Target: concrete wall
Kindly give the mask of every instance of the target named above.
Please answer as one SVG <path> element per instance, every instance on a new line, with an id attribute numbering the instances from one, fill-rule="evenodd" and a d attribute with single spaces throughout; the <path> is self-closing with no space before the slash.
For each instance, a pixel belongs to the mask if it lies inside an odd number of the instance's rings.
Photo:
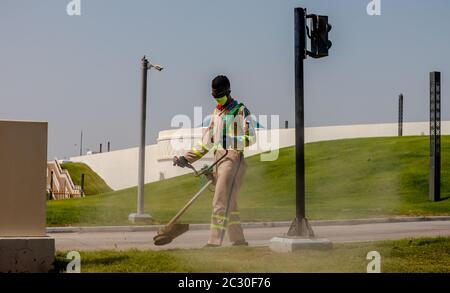
<path id="1" fill-rule="evenodd" d="M 0 236 L 45 236 L 46 216 L 45 217 L 46 197 L 46 168 L 47 146 L 47 122 L 39 122 L 0 121 Z"/>
<path id="2" fill-rule="evenodd" d="M 173 149 L 173 141 L 186 144 L 185 149 L 189 149 L 193 141 L 198 140 L 202 135 L 202 129 L 173 130 L 161 131 L 156 144 L 146 146 L 146 168 L 145 181 L 148 183 L 181 175 L 192 172 L 190 170 L 172 167 L 172 156 L 183 154 L 183 150 L 178 151 Z M 108 185 L 115 190 L 136 186 L 137 180 L 138 148 L 131 148 L 112 152 L 71 158 L 72 161 L 86 163 L 105 180 Z M 398 126 L 396 122 L 388 124 L 375 124 L 317 127 L 305 128 L 305 143 L 351 138 L 374 137 L 383 137 L 398 136 Z M 295 129 L 283 129 L 269 130 L 259 129 L 257 133 L 258 141 L 256 145 L 245 151 L 246 156 L 256 155 L 265 152 L 295 145 Z M 405 136 L 429 135 L 429 124 L 425 122 L 416 122 L 414 123 L 404 123 L 403 132 Z M 212 161 L 212 155 L 210 154 L 195 164 L 196 168 Z M 442 133 L 446 135 L 450 134 L 450 121 L 442 122 Z"/>

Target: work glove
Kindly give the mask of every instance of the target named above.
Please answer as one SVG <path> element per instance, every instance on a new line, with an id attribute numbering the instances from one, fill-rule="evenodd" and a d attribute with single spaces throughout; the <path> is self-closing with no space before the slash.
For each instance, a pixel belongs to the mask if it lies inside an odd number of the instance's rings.
<path id="1" fill-rule="evenodd" d="M 176 155 L 173 159 L 173 166 L 178 166 L 182 168 L 184 168 L 188 166 L 189 164 L 188 160 L 183 156 L 177 157 Z"/>

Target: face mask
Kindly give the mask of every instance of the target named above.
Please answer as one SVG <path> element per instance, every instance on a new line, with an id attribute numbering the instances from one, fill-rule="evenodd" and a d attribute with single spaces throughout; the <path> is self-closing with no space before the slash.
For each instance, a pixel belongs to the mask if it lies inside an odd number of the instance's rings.
<path id="1" fill-rule="evenodd" d="M 215 98 L 216 102 L 220 105 L 222 106 L 225 105 L 228 99 L 226 95 L 220 98 Z"/>

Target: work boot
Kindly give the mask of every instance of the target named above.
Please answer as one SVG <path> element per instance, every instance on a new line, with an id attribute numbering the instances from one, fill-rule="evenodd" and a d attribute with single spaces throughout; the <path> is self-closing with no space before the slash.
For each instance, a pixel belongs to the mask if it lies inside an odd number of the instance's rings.
<path id="1" fill-rule="evenodd" d="M 247 246 L 249 245 L 248 242 L 247 242 L 244 240 L 240 240 L 235 242 L 231 245 L 234 246 Z"/>
<path id="2" fill-rule="evenodd" d="M 211 244 L 209 243 L 204 246 L 202 247 L 205 248 L 217 248 L 221 246 L 217 244 Z"/>

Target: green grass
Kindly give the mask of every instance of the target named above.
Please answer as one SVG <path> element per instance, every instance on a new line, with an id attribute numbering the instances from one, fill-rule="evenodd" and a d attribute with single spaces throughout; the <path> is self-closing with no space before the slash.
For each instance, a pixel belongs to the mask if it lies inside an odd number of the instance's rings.
<path id="1" fill-rule="evenodd" d="M 83 163 L 77 163 L 69 162 L 61 164 L 61 169 L 66 169 L 69 173 L 75 185 L 81 185 L 81 174 L 85 174 L 84 190 L 86 195 L 95 195 L 103 193 L 111 192 L 112 190 L 98 174 L 93 171 L 90 167 Z"/>
<path id="2" fill-rule="evenodd" d="M 409 239 L 394 241 L 386 241 L 369 243 L 337 244 L 332 250 L 324 251 L 305 250 L 289 254 L 274 253 L 266 247 L 226 248 L 160 251 L 142 251 L 134 250 L 118 252 L 114 251 L 81 252 L 81 272 L 88 272 L 350 272 L 363 273 L 367 272 L 368 261 L 365 259 L 369 251 L 378 251 L 381 255 L 381 272 L 398 272 L 417 273 L 421 272 L 450 273 L 450 238 L 424 238 L 422 239 Z M 57 269 L 62 270 L 66 267 L 65 252 L 57 252 Z"/>
<path id="3" fill-rule="evenodd" d="M 443 201 L 434 203 L 428 200 L 428 159 L 429 137 L 417 137 L 353 139 L 306 144 L 306 208 L 308 219 L 343 219 L 377 217 L 403 215 L 409 216 L 426 215 L 450 215 L 450 137 L 442 137 L 442 193 Z M 249 168 L 240 193 L 239 203 L 241 211 L 241 216 L 244 221 L 258 221 L 291 220 L 295 212 L 295 156 L 294 147 L 280 150 L 278 160 L 271 162 L 261 162 L 258 155 L 248 159 Z M 47 202 L 47 225 L 117 225 L 128 224 L 127 215 L 136 210 L 136 187 L 86 198 Z M 164 223 L 200 188 L 199 181 L 191 175 L 187 175 L 145 185 L 145 210 L 153 216 L 156 223 Z M 206 192 L 183 218 L 183 222 L 196 223 L 204 223 L 210 220 L 212 192 Z"/>

